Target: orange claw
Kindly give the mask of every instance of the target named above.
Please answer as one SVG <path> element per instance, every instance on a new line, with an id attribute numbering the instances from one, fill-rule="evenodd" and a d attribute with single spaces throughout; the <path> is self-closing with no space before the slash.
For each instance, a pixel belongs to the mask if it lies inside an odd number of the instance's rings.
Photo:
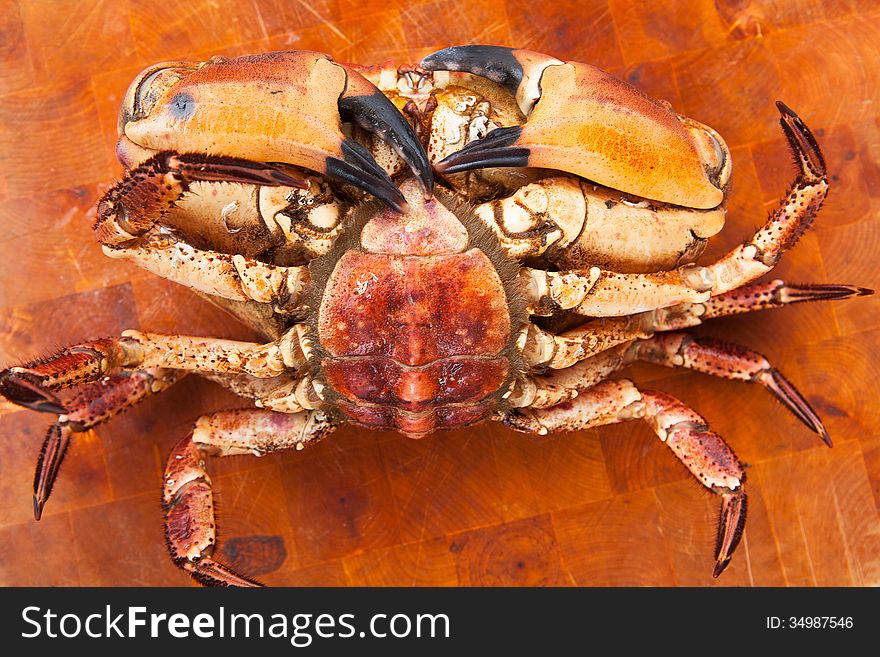
<path id="1" fill-rule="evenodd" d="M 498 128 L 441 161 L 436 167 L 439 173 L 453 173 L 487 167 L 540 167 L 563 170 L 629 194 L 688 207 L 706 209 L 721 205 L 730 173 L 730 155 L 724 142 L 713 130 L 678 114 L 626 83 L 590 65 L 559 60 L 531 51 L 491 46 L 461 46 L 442 50 L 425 57 L 420 66 L 428 70 L 466 71 L 500 83 L 514 93 L 527 121 L 524 125 Z"/>
<path id="2" fill-rule="evenodd" d="M 406 203 L 386 171 L 377 164 L 368 150 L 342 133 L 342 121 L 356 122 L 392 147 L 408 165 L 428 193 L 432 190 L 433 175 L 423 148 L 396 106 L 354 68 L 334 62 L 325 54 L 305 51 L 271 53 L 230 59 L 216 57 L 202 64 L 173 62 L 148 68 L 137 77 L 128 90 L 120 116 L 120 157 L 128 167 L 137 164 L 156 152 L 166 151 L 238 158 L 260 162 L 275 162 L 307 168 L 359 187 L 400 211 Z"/>

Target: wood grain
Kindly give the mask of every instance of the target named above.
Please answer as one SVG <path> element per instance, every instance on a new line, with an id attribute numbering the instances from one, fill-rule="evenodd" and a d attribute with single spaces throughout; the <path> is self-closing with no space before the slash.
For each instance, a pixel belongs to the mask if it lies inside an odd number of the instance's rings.
<path id="1" fill-rule="evenodd" d="M 65 344 L 133 328 L 248 339 L 248 331 L 187 291 L 101 254 L 89 231 L 94 202 L 121 171 L 113 156 L 116 110 L 131 76 L 155 61 L 289 49 L 318 49 L 350 62 L 413 61 L 439 47 L 472 41 L 517 46 L 600 65 L 722 132 L 734 152 L 734 188 L 727 227 L 710 248 L 707 259 L 744 239 L 762 221 L 793 173 L 772 105 L 778 97 L 797 110 L 817 133 L 830 166 L 832 189 L 814 230 L 785 258 L 774 275 L 795 282 L 843 282 L 878 288 L 877 257 L 880 235 L 880 7 L 869 0 L 697 0 L 687 3 L 611 0 L 545 3 L 505 0 L 316 0 L 193 0 L 187 3 L 87 0 L 0 0 L 0 262 L 0 364 L 15 363 Z M 312 450 L 269 457 L 228 459 L 211 465 L 218 491 L 222 552 L 227 559 L 272 585 L 880 585 L 880 411 L 874 387 L 880 378 L 880 316 L 876 297 L 833 304 L 803 306 L 714 322 L 700 331 L 762 351 L 806 394 L 824 418 L 836 445 L 830 451 L 759 388 L 641 365 L 631 369 L 634 381 L 675 394 L 701 412 L 747 464 L 751 506 L 747 534 L 728 572 L 715 582 L 711 576 L 717 500 L 703 492 L 646 427 L 636 424 L 534 440 L 489 424 L 418 441 L 346 427 Z M 48 418 L 3 407 L 0 428 L 0 583 L 8 585 L 187 585 L 190 580 L 166 559 L 158 501 L 163 457 L 200 414 L 244 403 L 208 383 L 192 379 L 74 442 L 52 499 L 38 524 L 31 517 L 31 475 Z"/>

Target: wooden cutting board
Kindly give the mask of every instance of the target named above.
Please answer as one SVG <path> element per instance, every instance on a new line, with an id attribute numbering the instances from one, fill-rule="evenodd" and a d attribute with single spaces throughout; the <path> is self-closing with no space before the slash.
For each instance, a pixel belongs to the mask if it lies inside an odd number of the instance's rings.
<path id="1" fill-rule="evenodd" d="M 98 0 L 1 0 L 0 5 L 0 287 L 0 364 L 20 362 L 72 342 L 135 328 L 249 340 L 250 332 L 186 290 L 102 255 L 90 232 L 94 202 L 121 171 L 114 157 L 116 111 L 128 83 L 139 70 L 153 62 L 284 49 L 316 49 L 355 63 L 414 62 L 435 48 L 473 42 L 518 46 L 599 65 L 720 131 L 732 149 L 735 173 L 727 227 L 706 255 L 707 259 L 742 241 L 760 224 L 793 174 L 773 103 L 782 98 L 816 130 L 831 171 L 831 193 L 814 227 L 773 274 L 793 282 L 839 282 L 877 288 L 880 227 L 880 7 L 869 0 L 725 0 L 672 3 L 625 0 L 580 0 L 576 2 L 368 0 L 105 2 Z M 537 440 L 488 424 L 412 442 L 395 434 L 345 428 L 307 452 L 211 463 L 219 501 L 222 555 L 242 570 L 275 585 L 880 585 L 880 413 L 875 386 L 880 378 L 880 318 L 876 297 L 836 303 L 804 305 L 716 322 L 698 330 L 763 352 L 807 395 L 826 422 L 836 446 L 829 450 L 760 388 L 642 365 L 628 373 L 637 383 L 674 394 L 701 412 L 747 464 L 750 516 L 745 538 L 729 570 L 716 582 L 711 577 L 718 500 L 701 489 L 647 427 L 637 423 Z M 191 581 L 169 563 L 163 542 L 159 499 L 161 463 L 173 443 L 187 434 L 198 415 L 244 402 L 193 376 L 173 389 L 75 441 L 41 522 L 31 519 L 31 475 L 49 417 L 3 408 L 0 430 L 0 583 L 10 585 L 182 585 Z"/>

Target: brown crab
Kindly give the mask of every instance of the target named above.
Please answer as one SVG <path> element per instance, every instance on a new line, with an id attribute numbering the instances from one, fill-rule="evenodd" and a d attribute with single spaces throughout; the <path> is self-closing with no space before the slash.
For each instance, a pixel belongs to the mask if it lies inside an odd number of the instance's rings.
<path id="1" fill-rule="evenodd" d="M 693 264 L 709 237 L 721 230 L 731 165 L 728 149 L 718 134 L 590 65 L 564 62 L 534 52 L 489 46 L 465 46 L 439 51 L 412 68 L 352 66 L 314 52 L 285 52 L 199 63 L 169 62 L 146 69 L 131 85 L 120 113 L 118 153 L 127 175 L 99 201 L 96 231 L 107 255 L 126 259 L 210 297 L 267 336 L 266 344 L 136 332 L 67 347 L 57 355 L 0 372 L 0 393 L 17 404 L 61 416 L 48 433 L 37 467 L 33 506 L 39 519 L 71 437 L 195 372 L 253 400 L 257 408 L 220 412 L 201 418 L 168 458 L 164 483 L 166 535 L 173 560 L 204 584 L 253 585 L 212 557 L 216 542 L 211 483 L 205 468 L 205 457 L 302 449 L 346 421 L 421 437 L 433 431 L 493 419 L 534 435 L 643 418 L 699 481 L 722 498 L 714 576 L 724 571 L 740 538 L 746 514 L 743 469 L 733 453 L 698 414 L 666 394 L 642 390 L 613 374 L 635 359 L 762 384 L 830 445 L 827 431 L 804 398 L 763 356 L 681 331 L 711 318 L 810 300 L 839 299 L 871 292 L 854 286 L 756 283 L 810 225 L 827 192 L 825 165 L 815 138 L 796 114 L 780 102 L 781 124 L 798 164 L 797 177 L 777 209 L 750 240 L 707 267 Z"/>

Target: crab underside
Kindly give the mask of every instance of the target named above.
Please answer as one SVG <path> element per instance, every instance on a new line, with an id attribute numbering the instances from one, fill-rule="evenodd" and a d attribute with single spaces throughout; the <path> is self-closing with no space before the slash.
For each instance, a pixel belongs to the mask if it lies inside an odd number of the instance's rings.
<path id="1" fill-rule="evenodd" d="M 668 394 L 641 389 L 615 374 L 635 360 L 761 384 L 828 444 L 832 441 L 811 406 L 766 358 L 750 350 L 685 332 L 708 319 L 813 300 L 842 299 L 871 292 L 851 285 L 793 285 L 782 281 L 758 282 L 811 224 L 828 190 L 824 159 L 812 134 L 793 110 L 776 103 L 797 167 L 796 178 L 776 210 L 749 240 L 708 266 L 694 264 L 707 240 L 721 229 L 731 168 L 730 154 L 719 134 L 589 65 L 561 61 L 534 52 L 489 46 L 465 46 L 438 51 L 414 67 L 357 67 L 311 52 L 278 53 L 200 63 L 174 62 L 147 68 L 131 85 L 120 113 L 118 155 L 127 173 L 98 203 L 96 233 L 107 256 L 126 259 L 205 295 L 266 336 L 264 344 L 133 331 L 69 347 L 58 354 L 0 372 L 0 393 L 16 404 L 59 416 L 43 444 L 34 484 L 34 511 L 39 520 L 71 438 L 195 372 L 254 402 L 254 407 L 203 416 L 169 455 L 163 485 L 166 535 L 173 560 L 204 584 L 249 586 L 255 582 L 213 559 L 216 537 L 211 481 L 204 465 L 207 457 L 303 449 L 347 421 L 417 437 L 490 419 L 538 435 L 643 419 L 703 486 L 722 498 L 714 575 L 721 575 L 739 542 L 746 516 L 743 468 L 732 451 L 698 414 Z"/>

